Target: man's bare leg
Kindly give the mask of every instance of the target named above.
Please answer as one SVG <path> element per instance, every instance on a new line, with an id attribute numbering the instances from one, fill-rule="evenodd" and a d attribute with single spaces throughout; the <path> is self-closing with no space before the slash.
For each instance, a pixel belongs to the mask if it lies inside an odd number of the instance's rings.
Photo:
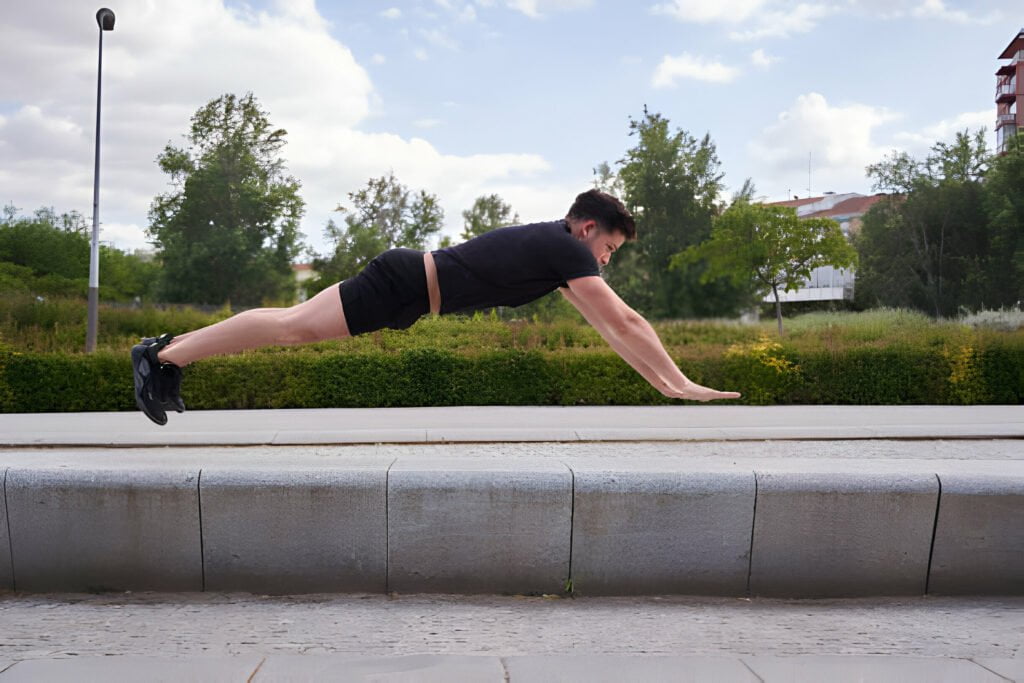
<path id="1" fill-rule="evenodd" d="M 262 308 L 248 310 L 212 325 L 177 336 L 158 353 L 159 360 L 183 367 L 199 359 L 215 355 L 236 353 L 248 349 L 274 345 L 294 345 L 350 336 L 343 309 L 337 283 L 323 290 L 306 302 L 287 308 Z"/>

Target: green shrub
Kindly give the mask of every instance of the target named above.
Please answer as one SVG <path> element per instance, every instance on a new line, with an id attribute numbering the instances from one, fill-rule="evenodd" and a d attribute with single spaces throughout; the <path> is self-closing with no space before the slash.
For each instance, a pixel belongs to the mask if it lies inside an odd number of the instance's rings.
<path id="1" fill-rule="evenodd" d="M 186 369 L 182 395 L 191 409 L 442 406 L 453 405 L 657 405 L 677 402 L 661 395 L 613 352 L 597 350 L 485 350 L 474 354 L 432 349 L 338 353 L 305 349 L 282 353 L 248 353 L 202 360 Z M 768 404 L 869 404 L 1020 403 L 1024 397 L 1024 343 L 988 340 L 975 352 L 904 346 L 855 348 L 840 353 L 820 350 L 799 354 L 773 343 L 751 342 L 724 354 L 697 353 L 676 359 L 688 376 L 698 383 L 743 393 L 742 399 L 717 403 Z M 127 352 L 100 351 L 94 354 L 25 353 L 0 343 L 0 412 L 134 410 L 130 362 Z"/>

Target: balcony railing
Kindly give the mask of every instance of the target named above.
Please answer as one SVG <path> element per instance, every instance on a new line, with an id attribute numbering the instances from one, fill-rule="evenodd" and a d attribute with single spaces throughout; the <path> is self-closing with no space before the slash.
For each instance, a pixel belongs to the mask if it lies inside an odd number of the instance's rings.
<path id="1" fill-rule="evenodd" d="M 1012 101 L 1016 96 L 1016 83 L 1014 82 L 1007 83 L 998 85 L 996 89 L 996 96 L 995 98 L 997 102 Z"/>
<path id="2" fill-rule="evenodd" d="M 1016 113 L 997 114 L 997 126 L 1004 125 L 1008 123 L 1014 123 L 1016 120 Z"/>

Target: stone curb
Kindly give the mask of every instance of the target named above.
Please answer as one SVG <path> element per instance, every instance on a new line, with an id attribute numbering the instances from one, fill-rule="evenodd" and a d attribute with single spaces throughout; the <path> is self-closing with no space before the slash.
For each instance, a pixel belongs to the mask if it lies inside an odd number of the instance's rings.
<path id="1" fill-rule="evenodd" d="M 0 465 L 4 480 L 0 527 L 0 589 L 24 591 L 243 590 L 270 594 L 368 591 L 604 595 L 665 594 L 814 597 L 943 594 L 1024 594 L 1024 461 L 964 461 L 958 468 L 927 461 L 789 461 L 778 465 L 698 462 L 693 458 L 624 456 L 609 458 L 362 456 L 342 462 L 321 457 L 267 458 L 219 455 L 209 467 L 197 460 L 137 460 L 116 453 L 103 461 L 83 459 L 33 466 L 25 457 Z"/>

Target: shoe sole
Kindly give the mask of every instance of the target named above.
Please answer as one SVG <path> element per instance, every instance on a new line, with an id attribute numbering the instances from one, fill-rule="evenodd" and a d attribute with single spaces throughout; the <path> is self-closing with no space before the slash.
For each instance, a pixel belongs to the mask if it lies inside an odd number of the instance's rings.
<path id="1" fill-rule="evenodd" d="M 144 386 L 147 375 L 143 374 L 140 369 L 144 356 L 146 350 L 146 346 L 141 344 L 133 347 L 131 354 L 132 361 L 136 403 L 139 409 L 152 421 L 156 424 L 162 426 L 167 423 L 167 415 L 161 411 L 162 415 L 152 410 L 147 404 L 143 397 Z"/>

